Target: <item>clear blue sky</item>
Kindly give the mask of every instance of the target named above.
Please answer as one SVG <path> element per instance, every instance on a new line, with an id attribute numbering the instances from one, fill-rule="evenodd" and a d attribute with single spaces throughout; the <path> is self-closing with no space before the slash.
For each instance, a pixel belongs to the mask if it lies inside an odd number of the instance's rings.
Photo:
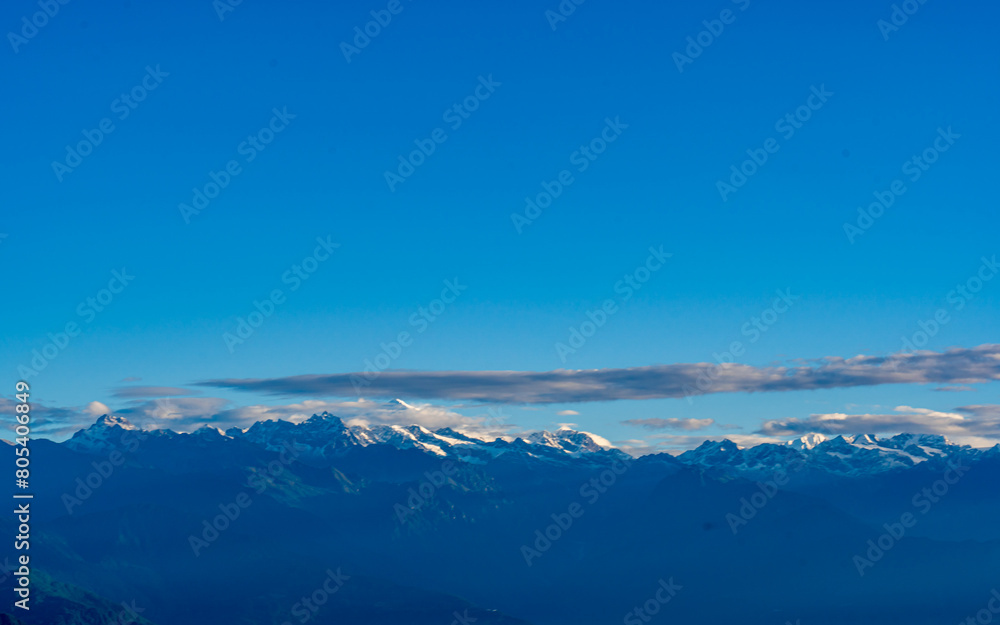
<path id="1" fill-rule="evenodd" d="M 347 62 L 342 46 L 391 2 L 277 4 L 246 0 L 220 18 L 212 1 L 68 3 L 27 41 L 8 38 L 3 61 L 6 195 L 0 221 L 0 265 L 6 291 L 0 359 L 11 393 L 21 365 L 71 321 L 82 330 L 32 381 L 36 400 L 51 406 L 125 405 L 111 395 L 127 377 L 149 385 L 183 387 L 205 379 L 358 372 L 428 304 L 455 278 L 468 287 L 391 364 L 393 370 L 542 371 L 706 362 L 736 339 L 748 343 L 740 362 L 759 366 L 793 359 L 892 353 L 946 302 L 948 292 L 977 273 L 982 257 L 998 253 L 995 187 L 998 95 L 997 5 L 926 2 L 895 31 L 879 30 L 878 21 L 891 19 L 892 3 L 700 2 L 585 2 L 553 29 L 545 14 L 559 2 L 482 3 L 401 1 L 390 22 Z M 751 432 L 766 418 L 804 418 L 814 413 L 883 411 L 899 405 L 946 411 L 961 405 L 999 403 L 995 383 L 961 394 L 912 385 L 645 400 L 512 407 L 518 425 L 541 428 L 568 421 L 617 441 L 650 434 L 620 420 L 649 418 L 713 419 Z M 1000 280 L 987 285 L 926 344 L 933 351 L 995 343 Z M 603 327 L 563 363 L 554 347 L 609 297 L 621 304 Z M 898 178 L 908 189 L 852 244 L 843 227 Z M 276 288 L 286 297 L 253 335 L 230 351 L 222 337 Z M 786 288 L 801 297 L 752 345 L 740 329 Z M 178 208 L 235 159 L 240 172 L 204 210 L 186 220 Z M 614 286 L 660 246 L 674 255 L 625 303 Z M 511 219 L 565 169 L 573 180 L 520 234 Z M 779 148 L 725 201 L 717 185 L 771 137 Z M 328 236 L 340 245 L 297 290 L 281 277 Z M 446 139 L 392 191 L 384 174 L 436 131 Z M 731 23 L 680 72 L 674 57 L 726 8 Z M 115 128 L 69 173 L 53 165 L 107 117 Z M 96 316 L 77 309 L 124 267 L 135 279 Z M 948 129 L 959 135 L 914 182 L 902 167 Z M 0 9 L 3 31 L 18 33 L 39 5 L 15 0 Z M 261 152 L 240 144 L 272 122 L 274 108 L 292 115 Z M 279 401 L 251 392 L 200 390 L 238 405 Z M 580 149 L 602 134 L 615 140 L 582 171 Z M 792 132 L 775 122 L 811 102 L 808 119 Z M 145 80 L 156 87 L 131 109 L 119 99 Z M 446 112 L 466 100 L 476 111 Z"/>

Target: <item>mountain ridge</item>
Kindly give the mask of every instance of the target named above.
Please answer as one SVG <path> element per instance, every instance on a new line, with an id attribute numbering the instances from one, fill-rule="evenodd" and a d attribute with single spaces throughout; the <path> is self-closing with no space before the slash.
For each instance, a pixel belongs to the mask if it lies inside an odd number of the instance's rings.
<path id="1" fill-rule="evenodd" d="M 333 459 L 354 449 L 382 445 L 402 450 L 410 449 L 442 459 L 452 459 L 471 464 L 487 464 L 511 454 L 546 463 L 570 463 L 601 464 L 633 457 L 600 436 L 563 427 L 555 431 L 539 431 L 488 438 L 444 428 L 432 430 L 420 425 L 348 425 L 339 417 L 324 411 L 299 422 L 272 420 L 259 421 L 246 428 L 231 427 L 225 431 L 206 425 L 190 433 L 180 433 L 167 429 L 143 430 L 120 416 L 102 415 L 90 427 L 79 430 L 68 440 L 61 444 L 72 450 L 85 453 L 105 453 L 124 444 L 125 438 L 140 436 L 174 441 L 195 440 L 208 445 L 238 440 L 271 451 L 280 451 L 291 445 L 304 457 L 320 461 Z M 686 466 L 747 476 L 757 476 L 780 470 L 807 468 L 824 473 L 843 476 L 867 475 L 911 468 L 924 463 L 936 464 L 1000 455 L 1000 444 L 984 450 L 956 444 L 941 435 L 903 433 L 884 438 L 867 433 L 829 438 L 821 434 L 811 433 L 783 444 L 767 443 L 743 447 L 728 439 L 716 440 L 708 439 L 696 448 L 671 457 Z M 646 459 L 663 453 L 638 456 Z"/>

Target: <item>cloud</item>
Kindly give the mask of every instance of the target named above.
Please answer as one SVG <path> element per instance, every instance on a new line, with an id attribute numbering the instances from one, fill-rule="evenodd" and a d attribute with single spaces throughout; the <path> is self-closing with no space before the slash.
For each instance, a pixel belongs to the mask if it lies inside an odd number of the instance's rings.
<path id="1" fill-rule="evenodd" d="M 969 392 L 975 390 L 972 386 L 960 385 L 958 386 L 948 386 L 938 387 L 931 390 L 939 392 Z"/>
<path id="2" fill-rule="evenodd" d="M 174 397 L 170 398 L 160 398 L 129 402 L 126 407 L 113 411 L 113 414 L 124 417 L 143 429 L 170 429 L 181 432 L 194 430 L 213 421 L 215 417 L 231 403 L 226 399 L 210 397 L 187 397 L 181 398 Z"/>
<path id="3" fill-rule="evenodd" d="M 88 408 L 99 402 L 93 402 L 86 408 L 74 408 L 52 407 L 36 401 L 31 401 L 31 437 L 36 438 L 50 438 L 59 439 L 67 437 L 80 428 L 81 423 L 92 422 L 94 417 L 85 416 Z M 3 429 L 13 437 L 13 429 L 16 425 L 16 405 L 21 402 L 0 396 L 0 423 L 4 424 Z"/>
<path id="4" fill-rule="evenodd" d="M 641 427 L 651 430 L 673 429 L 677 430 L 692 431 L 706 428 L 711 426 L 715 423 L 713 419 L 675 418 L 650 418 L 646 419 L 634 419 L 622 421 L 623 424 Z"/>
<path id="5" fill-rule="evenodd" d="M 718 393 L 782 392 L 896 384 L 925 383 L 966 384 L 1000 380 L 1000 345 L 988 344 L 973 348 L 957 348 L 942 353 L 923 351 L 885 356 L 828 357 L 794 367 L 703 363 L 663 365 L 622 369 L 560 370 L 544 372 L 502 371 L 385 371 L 371 381 L 359 373 L 311 375 L 261 379 L 223 379 L 203 381 L 198 385 L 256 392 L 282 396 L 335 397 L 405 397 L 521 404 L 572 403 L 577 402 L 671 398 Z"/>
<path id="6" fill-rule="evenodd" d="M 491 437 L 504 435 L 516 426 L 504 422 L 496 411 L 479 415 L 467 416 L 439 406 L 367 400 L 345 401 L 306 400 L 298 403 L 279 405 L 255 405 L 235 407 L 228 400 L 214 397 L 168 397 L 127 402 L 124 408 L 112 410 L 100 402 L 93 402 L 84 408 L 49 409 L 33 403 L 34 431 L 56 439 L 66 438 L 77 430 L 90 426 L 98 415 L 109 414 L 122 416 L 143 429 L 169 429 L 179 432 L 190 432 L 206 425 L 226 429 L 233 427 L 246 428 L 258 421 L 282 419 L 294 422 L 304 421 L 314 414 L 327 412 L 342 418 L 348 425 L 420 425 L 433 430 L 448 427 L 471 435 Z M 0 397 L 0 414 L 13 421 L 15 401 Z"/>
<path id="7" fill-rule="evenodd" d="M 150 398 L 161 397 L 186 396 L 200 394 L 200 391 L 175 387 L 157 386 L 131 386 L 117 388 L 112 394 L 115 398 Z"/>
<path id="8" fill-rule="evenodd" d="M 140 381 L 143 379 L 140 377 L 126 377 L 119 382 L 123 383 L 127 383 Z"/>
<path id="9" fill-rule="evenodd" d="M 448 427 L 468 434 L 500 436 L 513 425 L 500 423 L 498 417 L 485 414 L 472 416 L 467 416 L 441 406 L 400 402 L 385 402 L 360 399 L 355 401 L 329 401 L 309 400 L 296 404 L 273 406 L 257 406 L 239 409 L 218 415 L 221 419 L 231 415 L 239 415 L 244 422 L 265 419 L 282 418 L 291 421 L 302 421 L 312 415 L 325 411 L 340 417 L 349 425 L 373 425 L 416 424 L 432 430 Z"/>
<path id="10" fill-rule="evenodd" d="M 955 409 L 956 411 L 966 413 L 978 418 L 992 419 L 996 419 L 1000 420 L 1000 405 L 971 405 L 967 406 L 963 406 Z"/>
<path id="11" fill-rule="evenodd" d="M 99 417 L 105 414 L 110 414 L 111 410 L 104 404 L 98 401 L 92 401 L 84 408 L 83 412 L 93 417 Z"/>
<path id="12" fill-rule="evenodd" d="M 580 413 L 574 410 L 562 410 L 557 412 L 557 416 L 578 416 Z"/>
<path id="13" fill-rule="evenodd" d="M 891 433 L 936 434 L 946 436 L 954 441 L 979 447 L 991 446 L 1000 440 L 1000 405 L 977 405 L 957 408 L 952 413 L 907 406 L 897 406 L 890 414 L 850 414 L 838 413 L 814 414 L 804 419 L 765 420 L 758 432 L 767 435 L 797 436 L 808 433 L 817 433 L 833 435 L 867 433 Z"/>

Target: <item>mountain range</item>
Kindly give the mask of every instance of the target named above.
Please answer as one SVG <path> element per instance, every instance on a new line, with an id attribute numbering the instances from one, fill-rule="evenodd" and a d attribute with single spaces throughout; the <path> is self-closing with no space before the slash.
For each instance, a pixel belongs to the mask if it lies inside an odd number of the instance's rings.
<path id="1" fill-rule="evenodd" d="M 597 435 L 568 429 L 494 438 L 415 425 L 352 425 L 324 412 L 301 422 L 261 421 L 245 429 L 143 430 L 121 417 L 106 415 L 65 442 L 32 441 L 32 549 L 37 600 L 31 612 L 13 615 L 26 625 L 96 623 L 135 605 L 139 623 L 240 623 L 251 625 L 298 623 L 529 623 L 537 625 L 616 622 L 881 623 L 956 623 L 986 606 L 1000 570 L 1000 496 L 1000 448 L 975 449 L 929 435 L 804 437 L 786 443 L 741 448 L 730 440 L 710 441 L 676 456 L 662 453 L 633 458 Z M 676 589 L 667 604 L 655 599 L 660 588 Z M 0 529 L 14 535 L 14 520 L 5 514 Z M 904 528 L 899 523 L 907 512 L 917 521 Z"/>
<path id="2" fill-rule="evenodd" d="M 479 465 L 513 458 L 544 463 L 599 464 L 629 456 L 598 435 L 563 427 L 553 432 L 540 431 L 518 436 L 486 437 L 462 433 L 450 428 L 431 430 L 420 425 L 347 425 L 337 416 L 324 412 L 298 423 L 281 420 L 260 421 L 245 429 L 233 428 L 226 430 L 205 426 L 189 434 L 180 434 L 167 429 L 141 430 L 122 417 L 104 415 L 88 428 L 77 431 L 64 445 L 72 450 L 87 453 L 103 453 L 121 445 L 116 443 L 124 432 L 133 431 L 182 444 L 189 438 L 209 444 L 240 440 L 274 452 L 292 443 L 297 452 L 310 461 L 333 461 L 353 448 L 386 445 L 400 450 L 413 449 L 433 456 Z M 953 443 L 943 436 L 905 433 L 888 438 L 865 434 L 830 437 L 814 433 L 781 444 L 763 443 L 746 449 L 727 439 L 717 441 L 707 440 L 698 447 L 673 457 L 681 464 L 755 479 L 788 467 L 833 476 L 862 476 L 912 468 L 923 463 L 933 466 L 944 466 L 950 460 L 972 461 L 984 457 L 1000 457 L 1000 444 L 986 450 Z M 671 455 L 655 454 L 660 461 L 670 462 Z"/>

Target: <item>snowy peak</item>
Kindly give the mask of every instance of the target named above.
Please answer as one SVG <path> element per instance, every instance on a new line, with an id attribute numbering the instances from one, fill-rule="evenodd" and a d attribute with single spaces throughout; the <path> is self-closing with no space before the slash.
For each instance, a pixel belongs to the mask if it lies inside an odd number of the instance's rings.
<path id="1" fill-rule="evenodd" d="M 200 446 L 222 444 L 235 439 L 278 452 L 290 444 L 306 456 L 323 462 L 368 446 L 383 445 L 476 464 L 535 461 L 556 465 L 573 462 L 602 464 L 627 455 L 602 437 L 565 426 L 555 431 L 539 431 L 490 439 L 444 427 L 433 431 L 421 425 L 349 425 L 333 414 L 324 411 L 300 422 L 280 420 L 258 421 L 248 428 L 231 428 L 225 432 L 207 425 L 186 436 L 167 430 L 144 431 L 120 416 L 102 415 L 92 426 L 78 431 L 64 445 L 79 452 L 103 454 L 126 445 L 133 432 L 183 444 L 184 440 Z M 865 433 L 831 438 L 811 432 L 784 444 L 765 443 L 744 449 L 729 439 L 705 441 L 698 447 L 678 455 L 675 461 L 689 466 L 757 479 L 779 470 L 804 470 L 826 475 L 863 476 L 910 468 L 925 463 L 932 467 L 952 459 L 1000 458 L 1000 445 L 990 450 L 977 450 L 949 442 L 944 436 L 924 434 L 900 434 L 886 439 Z M 393 400 L 388 404 L 399 411 L 420 410 L 400 400 Z"/>
<path id="2" fill-rule="evenodd" d="M 258 421 L 245 431 L 233 427 L 225 433 L 234 438 L 238 438 L 271 450 L 281 450 L 288 444 L 294 444 L 296 448 L 308 455 L 327 456 L 337 449 L 354 446 L 362 442 L 338 417 L 325 412 L 320 414 L 315 414 L 301 423 L 279 420 Z"/>
<path id="3" fill-rule="evenodd" d="M 811 433 L 785 443 L 789 447 L 799 450 L 810 450 L 814 448 L 818 445 L 828 440 L 824 435 L 817 433 Z"/>
<path id="4" fill-rule="evenodd" d="M 125 430 L 139 430 L 136 426 L 126 419 L 122 417 L 105 414 L 98 418 L 94 425 L 96 427 L 109 427 L 107 428 L 119 427 Z"/>
<path id="5" fill-rule="evenodd" d="M 327 412 L 313 415 L 299 426 L 310 432 L 317 433 L 341 433 L 346 431 L 347 427 L 340 418 L 333 415 Z"/>
<path id="6" fill-rule="evenodd" d="M 126 437 L 126 432 L 140 432 L 144 431 L 122 417 L 105 414 L 98 418 L 94 424 L 85 429 L 79 430 L 64 444 L 71 449 L 91 453 L 103 453 L 117 448 L 123 444 Z"/>
<path id="7" fill-rule="evenodd" d="M 732 462 L 733 458 L 740 455 L 740 449 L 735 443 L 728 439 L 724 439 L 720 441 L 705 440 L 698 448 L 685 452 L 677 458 L 685 463 L 703 466 L 710 466 L 720 464 L 728 464 Z"/>
<path id="8" fill-rule="evenodd" d="M 886 442 L 891 445 L 898 448 L 903 449 L 914 446 L 939 450 L 944 450 L 954 444 L 945 437 L 940 435 L 921 434 L 917 435 L 905 434 L 901 434 L 891 438 Z"/>
<path id="9" fill-rule="evenodd" d="M 465 434 L 458 432 L 451 428 L 445 427 L 434 431 L 435 434 L 446 439 L 453 439 L 473 443 L 482 441 L 471 437 Z"/>
<path id="10" fill-rule="evenodd" d="M 591 433 L 579 431 L 564 426 L 554 432 L 544 431 L 533 432 L 518 439 L 529 445 L 526 449 L 530 450 L 532 446 L 540 448 L 548 448 L 575 457 L 579 457 L 583 455 L 604 452 L 613 450 L 618 451 L 611 443 L 602 437 Z"/>
<path id="11" fill-rule="evenodd" d="M 685 464 L 755 479 L 768 475 L 779 469 L 805 470 L 820 474 L 847 476 L 869 475 L 911 468 L 925 462 L 938 463 L 954 458 L 973 458 L 988 452 L 952 444 L 942 436 L 901 434 L 885 440 L 872 434 L 840 435 L 830 439 L 819 433 L 810 433 L 781 445 L 766 443 L 743 449 L 731 441 L 706 441 L 697 448 L 681 454 L 676 458 Z"/>
<path id="12" fill-rule="evenodd" d="M 875 436 L 867 434 L 858 434 L 850 438 L 850 443 L 856 445 L 873 446 L 878 445 L 878 438 Z"/>
<path id="13" fill-rule="evenodd" d="M 409 404 L 402 400 L 397 398 L 389 401 L 385 403 L 385 407 L 394 410 L 411 410 L 418 411 L 421 409 Z"/>
<path id="14" fill-rule="evenodd" d="M 442 457 L 454 457 L 468 462 L 483 463 L 510 453 L 525 454 L 540 459 L 579 458 L 601 453 L 624 454 L 612 446 L 609 441 L 597 435 L 565 428 L 552 432 L 537 432 L 526 435 L 519 445 L 515 445 L 502 437 L 488 440 L 467 435 L 450 428 L 443 428 L 433 431 L 421 425 L 361 425 L 346 425 L 339 417 L 323 412 L 298 423 L 280 420 L 258 422 L 246 430 L 235 428 L 226 431 L 225 436 L 237 438 L 271 449 L 278 449 L 287 444 L 292 444 L 301 452 L 308 456 L 329 458 L 347 452 L 350 448 L 377 445 L 387 445 L 403 450 L 416 450 Z M 389 407 L 399 411 L 421 410 L 398 399 L 388 402 Z"/>
<path id="15" fill-rule="evenodd" d="M 226 438 L 230 437 L 218 427 L 208 425 L 204 425 L 191 433 L 191 435 L 211 440 L 220 440 Z"/>

